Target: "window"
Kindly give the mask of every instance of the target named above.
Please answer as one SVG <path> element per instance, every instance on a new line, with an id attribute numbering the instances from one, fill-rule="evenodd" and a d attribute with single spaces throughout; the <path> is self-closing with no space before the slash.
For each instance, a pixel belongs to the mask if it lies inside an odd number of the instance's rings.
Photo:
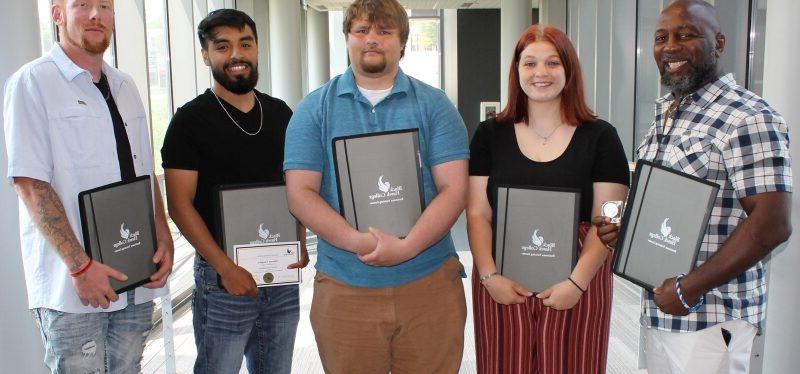
<path id="1" fill-rule="evenodd" d="M 166 5 L 165 0 L 145 0 L 146 36 L 148 82 L 149 86 L 150 114 L 154 156 L 156 174 L 163 174 L 160 151 L 168 124 L 172 114 L 172 104 L 170 80 L 170 64 L 167 28 Z"/>
<path id="2" fill-rule="evenodd" d="M 441 88 L 441 52 L 440 29 L 440 17 L 415 17 L 413 13 L 409 21 L 410 30 L 408 39 L 405 50 L 405 55 L 400 62 L 400 66 L 405 73 L 430 85 L 437 88 Z"/>
<path id="3" fill-rule="evenodd" d="M 56 28 L 51 17 L 51 0 L 38 0 L 38 12 L 40 31 L 42 54 L 47 53 L 52 47 L 55 42 L 56 36 Z"/>

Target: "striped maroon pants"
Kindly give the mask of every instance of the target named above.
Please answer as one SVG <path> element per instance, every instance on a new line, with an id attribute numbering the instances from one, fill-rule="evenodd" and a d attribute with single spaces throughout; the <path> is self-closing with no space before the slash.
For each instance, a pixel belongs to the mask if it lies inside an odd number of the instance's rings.
<path id="1" fill-rule="evenodd" d="M 570 310 L 558 311 L 542 305 L 542 301 L 534 297 L 529 297 L 525 303 L 507 306 L 496 303 L 479 281 L 477 272 L 473 270 L 472 283 L 477 366 L 479 374 L 580 374 L 605 373 L 612 301 L 611 254 L 593 279 L 578 303 Z M 591 224 L 582 223 L 579 229 L 579 252 Z"/>

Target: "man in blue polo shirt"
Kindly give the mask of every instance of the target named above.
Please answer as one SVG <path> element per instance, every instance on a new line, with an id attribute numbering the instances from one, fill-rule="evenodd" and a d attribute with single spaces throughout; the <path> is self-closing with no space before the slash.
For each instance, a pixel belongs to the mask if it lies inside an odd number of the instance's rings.
<path id="1" fill-rule="evenodd" d="M 457 372 L 461 361 L 466 308 L 461 277 L 462 272 L 449 231 L 465 205 L 468 179 L 467 168 L 468 151 L 466 129 L 457 111 L 442 92 L 404 74 L 398 67 L 409 32 L 407 13 L 395 0 L 358 0 L 347 9 L 343 26 L 352 65 L 349 69 L 306 97 L 297 108 L 287 130 L 284 162 L 290 211 L 320 237 L 311 320 L 323 365 L 327 373 L 376 373 Z M 373 228 L 367 233 L 357 231 L 340 216 L 331 143 L 334 137 L 418 127 L 426 209 L 407 236 L 402 240 Z"/>

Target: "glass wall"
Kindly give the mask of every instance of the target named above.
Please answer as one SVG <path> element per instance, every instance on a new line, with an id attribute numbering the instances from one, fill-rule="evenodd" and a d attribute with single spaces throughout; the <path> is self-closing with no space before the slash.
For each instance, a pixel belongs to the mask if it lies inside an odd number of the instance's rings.
<path id="1" fill-rule="evenodd" d="M 655 1 L 638 1 L 636 25 L 636 56 L 635 99 L 635 115 L 632 153 L 638 148 L 639 143 L 645 136 L 654 117 L 654 111 L 653 106 L 656 99 L 662 95 L 659 70 L 653 59 L 653 49 L 654 35 L 659 15 L 668 0 L 657 0 Z M 631 156 L 635 158 L 635 154 Z"/>
<path id="2" fill-rule="evenodd" d="M 147 43 L 146 41 L 149 91 L 151 127 L 156 175 L 163 174 L 160 151 L 168 124 L 173 113 L 172 108 L 170 77 L 170 64 L 166 10 L 166 0 L 145 0 L 145 10 Z"/>
<path id="3" fill-rule="evenodd" d="M 56 39 L 56 28 L 51 17 L 51 0 L 37 0 L 38 12 L 40 31 L 42 54 L 46 53 L 49 51 Z"/>
<path id="4" fill-rule="evenodd" d="M 426 83 L 439 89 L 442 85 L 441 70 L 441 19 L 438 15 L 438 12 L 434 11 L 435 17 L 423 16 L 416 16 L 412 13 L 409 23 L 410 28 L 409 37 L 406 46 L 405 55 L 400 62 L 400 66 L 405 73 Z"/>

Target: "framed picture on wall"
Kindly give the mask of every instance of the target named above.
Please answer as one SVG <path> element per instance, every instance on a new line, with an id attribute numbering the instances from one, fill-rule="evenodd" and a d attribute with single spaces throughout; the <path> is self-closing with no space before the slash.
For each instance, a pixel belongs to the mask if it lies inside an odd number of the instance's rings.
<path id="1" fill-rule="evenodd" d="M 480 102 L 480 123 L 488 119 L 494 118 L 500 111 L 500 102 Z"/>

